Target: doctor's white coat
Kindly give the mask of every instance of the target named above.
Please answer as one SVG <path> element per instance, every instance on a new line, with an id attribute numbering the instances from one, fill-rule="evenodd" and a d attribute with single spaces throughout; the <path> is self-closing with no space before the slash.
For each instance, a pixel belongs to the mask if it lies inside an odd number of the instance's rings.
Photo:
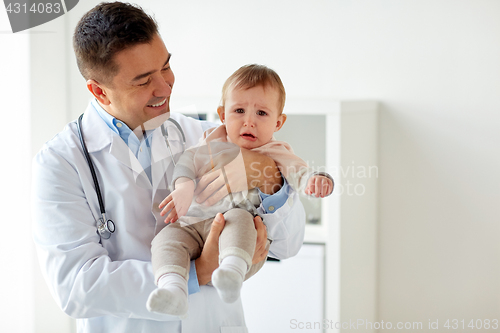
<path id="1" fill-rule="evenodd" d="M 82 127 L 87 147 L 96 170 L 108 219 L 113 219 L 117 231 L 107 240 L 101 240 L 96 231 L 96 221 L 100 216 L 99 204 L 90 171 L 82 151 L 75 121 L 68 124 L 63 131 L 46 144 L 34 159 L 32 200 L 33 208 L 34 238 L 42 271 L 54 298 L 63 311 L 77 320 L 78 332 L 194 332 L 246 332 L 241 301 L 231 304 L 222 303 L 213 287 L 201 285 L 201 292 L 189 295 L 189 310 L 187 319 L 150 313 L 145 306 L 148 295 L 155 288 L 151 263 L 150 245 L 154 236 L 164 225 L 157 206 L 169 193 L 167 188 L 173 171 L 173 163 L 160 130 L 154 130 L 152 141 L 152 183 L 147 177 L 139 162 L 122 139 L 107 126 L 90 104 L 83 118 Z M 273 214 L 264 215 L 269 237 L 273 239 L 269 255 L 282 259 L 295 255 L 301 246 L 304 235 L 305 214 L 296 192 L 292 192 L 286 204 Z M 199 121 L 175 113 L 170 115 L 179 122 L 186 136 L 186 147 L 197 143 L 203 132 Z M 175 129 L 170 129 L 170 140 L 175 158 L 182 152 L 182 141 Z M 169 121 L 166 126 L 174 127 Z"/>

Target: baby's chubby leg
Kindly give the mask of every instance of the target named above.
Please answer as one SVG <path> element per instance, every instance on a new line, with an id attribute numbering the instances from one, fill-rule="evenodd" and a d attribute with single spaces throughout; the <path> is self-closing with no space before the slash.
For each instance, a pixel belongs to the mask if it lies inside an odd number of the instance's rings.
<path id="1" fill-rule="evenodd" d="M 222 300 L 227 303 L 234 303 L 239 297 L 242 284 L 244 280 L 245 276 L 252 264 L 252 259 L 255 248 L 257 234 L 253 220 L 252 214 L 242 209 L 232 209 L 224 214 L 225 222 L 225 227 L 220 237 L 220 258 L 221 262 L 219 268 L 215 270 L 212 276 L 212 282 Z"/>
<path id="2" fill-rule="evenodd" d="M 149 297 L 146 305 L 149 311 L 166 314 L 179 316 L 183 316 L 187 313 L 188 307 L 188 280 L 190 259 L 195 258 L 200 255 L 203 242 L 199 234 L 195 229 L 197 225 L 183 225 L 182 227 L 178 221 L 165 227 L 157 234 L 152 243 L 152 262 L 155 279 L 158 288 L 152 291 Z"/>

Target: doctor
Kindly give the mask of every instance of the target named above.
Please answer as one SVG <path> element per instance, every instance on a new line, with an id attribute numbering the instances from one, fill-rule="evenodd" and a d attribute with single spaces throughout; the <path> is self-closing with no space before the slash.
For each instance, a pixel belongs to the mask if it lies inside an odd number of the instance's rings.
<path id="1" fill-rule="evenodd" d="M 33 201 L 34 237 L 42 271 L 54 298 L 63 311 L 77 320 L 79 332 L 246 332 L 241 302 L 226 304 L 220 300 L 214 288 L 206 285 L 218 264 L 218 237 L 224 225 L 222 216 L 214 223 L 201 257 L 191 263 L 189 310 L 187 319 L 150 313 L 145 306 L 148 295 L 155 288 L 151 264 L 150 243 L 156 233 L 165 226 L 157 204 L 169 194 L 167 186 L 172 175 L 173 163 L 181 152 L 198 141 L 207 125 L 202 122 L 176 114 L 171 115 L 180 125 L 185 136 L 184 140 L 169 120 L 169 101 L 175 79 L 169 64 L 170 56 L 159 34 L 156 23 L 138 7 L 117 2 L 100 4 L 83 16 L 74 33 L 74 48 L 79 68 L 93 97 L 84 114 L 81 128 L 86 146 L 95 169 L 107 217 L 114 221 L 116 229 L 107 240 L 98 233 L 96 223 L 101 214 L 93 179 L 81 145 L 76 122 L 72 122 L 43 147 L 33 161 Z M 278 193 L 273 194 L 273 189 L 282 182 L 281 177 L 247 168 L 248 175 L 238 175 L 238 168 L 226 170 L 232 189 L 236 191 L 245 187 L 247 176 L 263 192 L 260 212 L 266 221 L 267 233 L 259 217 L 254 220 L 259 236 L 254 263 L 266 259 L 266 237 L 273 240 L 268 253 L 273 257 L 286 258 L 295 255 L 303 242 L 305 216 L 297 194 L 284 185 Z M 197 198 L 210 204 L 227 194 L 223 178 L 215 172 L 214 177 L 200 180 L 199 188 L 205 188 Z M 245 151 L 245 163 L 257 162 L 276 171 L 275 163 L 266 157 Z M 168 127 L 170 151 L 159 127 L 163 123 Z"/>

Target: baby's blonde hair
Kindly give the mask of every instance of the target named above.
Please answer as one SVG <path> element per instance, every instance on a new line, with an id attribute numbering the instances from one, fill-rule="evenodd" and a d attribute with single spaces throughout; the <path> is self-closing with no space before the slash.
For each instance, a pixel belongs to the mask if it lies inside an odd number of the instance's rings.
<path id="1" fill-rule="evenodd" d="M 230 76 L 223 85 L 222 92 L 221 106 L 223 107 L 229 90 L 232 89 L 249 89 L 254 87 L 261 86 L 265 88 L 270 87 L 275 88 L 278 92 L 279 95 L 278 100 L 279 113 L 281 114 L 284 108 L 286 97 L 284 86 L 278 74 L 273 70 L 264 65 L 250 64 L 241 67 Z"/>

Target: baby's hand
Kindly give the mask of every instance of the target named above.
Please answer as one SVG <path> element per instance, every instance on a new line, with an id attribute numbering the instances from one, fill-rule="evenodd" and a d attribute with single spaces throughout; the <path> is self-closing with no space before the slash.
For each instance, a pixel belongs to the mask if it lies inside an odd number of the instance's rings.
<path id="1" fill-rule="evenodd" d="M 159 208 L 162 209 L 160 215 L 163 216 L 170 211 L 166 218 L 164 222 L 167 223 L 173 223 L 186 214 L 189 208 L 193 198 L 195 188 L 195 184 L 192 180 L 187 178 L 183 179 L 179 178 L 175 184 L 175 190 L 173 191 L 160 203 Z"/>
<path id="2" fill-rule="evenodd" d="M 331 194 L 333 190 L 333 183 L 331 179 L 327 177 L 319 175 L 314 175 L 309 178 L 307 186 L 304 192 L 308 195 L 312 195 L 323 198 Z"/>

